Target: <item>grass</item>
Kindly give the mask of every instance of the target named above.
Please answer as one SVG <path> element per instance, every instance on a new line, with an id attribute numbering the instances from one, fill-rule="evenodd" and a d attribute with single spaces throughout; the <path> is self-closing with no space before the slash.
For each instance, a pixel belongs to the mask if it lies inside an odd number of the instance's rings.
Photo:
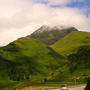
<path id="1" fill-rule="evenodd" d="M 77 51 L 78 47 L 85 45 L 90 45 L 90 33 L 86 32 L 77 31 L 73 31 L 73 32 L 66 36 L 64 38 L 52 45 L 51 46 L 56 52 L 62 55 L 67 56 L 72 53 L 78 52 Z"/>
<path id="2" fill-rule="evenodd" d="M 25 38 L 21 38 L 15 41 L 4 47 L 1 47 L 0 50 L 0 71 L 1 81 L 2 79 L 0 86 L 3 90 L 4 87 L 11 87 L 11 85 L 17 86 L 15 84 L 19 82 L 14 83 L 9 80 L 16 81 L 22 81 L 27 80 L 26 83 L 28 80 L 29 78 L 33 80 L 34 78 L 37 79 L 43 80 L 44 77 L 48 77 L 46 76 L 50 74 L 49 73 L 53 72 L 52 66 L 57 67 L 58 63 L 59 60 L 60 62 L 60 59 L 64 59 L 64 57 L 58 54 L 50 48 L 48 47 L 42 43 L 32 38 L 26 37 Z M 7 78 L 10 80 L 5 79 L 3 78 Z M 21 85 L 23 88 L 24 83 L 23 85 Z M 28 83 L 27 84 L 28 86 Z"/>

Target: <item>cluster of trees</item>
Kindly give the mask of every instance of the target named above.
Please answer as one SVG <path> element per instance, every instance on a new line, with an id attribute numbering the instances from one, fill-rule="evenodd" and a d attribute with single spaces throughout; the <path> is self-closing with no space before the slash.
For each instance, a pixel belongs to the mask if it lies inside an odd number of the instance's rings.
<path id="1" fill-rule="evenodd" d="M 17 57 L 17 60 L 19 61 L 15 62 L 16 61 L 11 61 L 7 60 L 2 57 L 0 57 L 0 64 L 1 68 L 0 66 L 0 71 L 4 71 L 4 69 L 7 75 L 10 79 L 10 80 L 19 81 L 29 79 L 30 77 L 33 73 L 39 71 L 37 70 L 38 64 L 38 63 L 34 58 L 34 57 L 23 56 L 21 57 Z M 1 72 L 0 74 L 1 76 Z"/>
<path id="2" fill-rule="evenodd" d="M 87 45 L 79 47 L 78 51 L 74 54 L 70 54 L 68 57 L 68 59 L 70 62 L 69 66 L 71 66 L 70 69 L 71 74 L 73 71 L 79 67 L 80 68 L 89 68 L 90 52 L 90 46 L 85 46 Z M 72 68 L 72 66 L 73 66 L 73 67 Z"/>
<path id="3" fill-rule="evenodd" d="M 17 59 L 20 59 L 18 63 L 17 61 L 17 64 L 12 65 L 14 66 L 11 65 L 11 68 L 9 70 L 9 74 L 8 74 L 11 80 L 18 81 L 29 79 L 31 75 L 35 72 L 38 72 L 37 67 L 38 67 L 38 63 L 37 60 L 34 59 L 34 57 L 23 56 L 20 58 L 21 57 L 18 58 L 17 56 Z"/>
<path id="4" fill-rule="evenodd" d="M 21 66 L 16 66 L 12 68 L 9 72 L 9 74 L 8 74 L 11 80 L 18 81 L 29 79 L 29 75 L 30 75 L 29 71 L 25 69 Z"/>

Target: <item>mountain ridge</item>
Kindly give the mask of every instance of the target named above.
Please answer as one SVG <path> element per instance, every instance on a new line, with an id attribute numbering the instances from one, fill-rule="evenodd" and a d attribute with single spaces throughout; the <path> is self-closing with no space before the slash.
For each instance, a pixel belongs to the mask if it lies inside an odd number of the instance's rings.
<path id="1" fill-rule="evenodd" d="M 27 36 L 30 37 L 31 37 L 36 39 L 44 43 L 45 44 L 49 45 L 53 44 L 59 40 L 73 31 L 78 31 L 76 28 L 72 27 L 68 27 L 56 26 L 52 27 L 44 25 L 42 26 L 37 30 L 30 35 Z"/>

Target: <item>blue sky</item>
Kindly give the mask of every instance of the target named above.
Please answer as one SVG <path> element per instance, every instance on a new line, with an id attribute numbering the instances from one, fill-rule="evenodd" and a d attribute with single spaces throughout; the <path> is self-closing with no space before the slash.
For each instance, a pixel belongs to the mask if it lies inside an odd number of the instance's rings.
<path id="1" fill-rule="evenodd" d="M 90 13 L 90 0 L 58 0 L 59 1 L 63 1 L 61 2 L 66 1 L 70 1 L 70 3 L 68 2 L 64 4 L 65 3 L 61 4 L 62 3 L 58 4 L 60 3 L 55 4 L 51 4 L 49 5 L 53 8 L 60 8 L 64 7 L 75 8 L 81 8 L 79 9 L 85 8 L 86 10 L 85 14 L 86 14 L 87 17 Z M 45 4 L 49 4 L 52 0 L 34 0 L 34 2 L 39 3 Z M 53 0 L 53 1 L 54 1 L 55 0 Z M 56 0 L 56 1 L 57 1 L 57 0 Z"/>
<path id="2" fill-rule="evenodd" d="M 67 7 L 80 8 L 85 8 L 86 10 L 86 15 L 88 16 L 90 13 L 90 0 L 85 0 L 82 2 L 74 2 L 68 5 L 67 6 Z"/>

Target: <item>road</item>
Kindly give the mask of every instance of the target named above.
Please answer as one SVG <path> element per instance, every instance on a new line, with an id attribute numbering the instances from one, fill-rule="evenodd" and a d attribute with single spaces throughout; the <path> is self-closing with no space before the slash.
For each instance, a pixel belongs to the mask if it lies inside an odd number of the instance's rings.
<path id="1" fill-rule="evenodd" d="M 22 89 L 16 89 L 16 90 L 60 90 L 59 87 L 43 87 L 41 86 L 41 87 L 27 87 Z M 68 88 L 68 90 L 84 90 L 85 87 L 85 85 L 73 86 Z M 54 88 L 56 88 L 56 89 L 54 89 Z M 43 88 L 43 89 L 42 89 Z M 53 89 L 52 88 L 53 88 Z"/>
<path id="2" fill-rule="evenodd" d="M 85 86 L 77 86 L 79 87 L 69 88 L 69 90 L 84 90 Z"/>
<path id="3" fill-rule="evenodd" d="M 69 87 L 68 90 L 84 90 L 85 86 L 84 84 L 83 86 L 79 86 L 73 87 Z M 50 89 L 51 90 L 61 90 L 59 89 Z M 49 89 L 48 89 L 48 90 L 49 90 Z"/>

